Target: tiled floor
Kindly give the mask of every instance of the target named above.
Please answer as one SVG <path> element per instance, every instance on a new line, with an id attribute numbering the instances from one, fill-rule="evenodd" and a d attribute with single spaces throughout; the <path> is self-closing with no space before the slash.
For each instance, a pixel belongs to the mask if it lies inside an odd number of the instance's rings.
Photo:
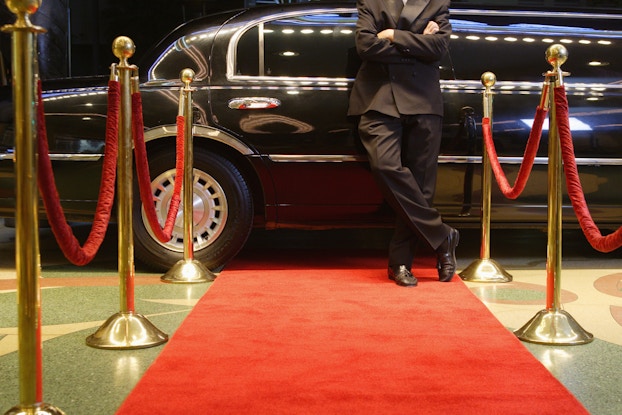
<path id="1" fill-rule="evenodd" d="M 162 346 L 132 350 L 102 350 L 86 346 L 85 341 L 108 317 L 119 311 L 119 283 L 117 273 L 115 232 L 111 232 L 95 261 L 85 267 L 70 266 L 59 252 L 50 231 L 43 230 L 41 236 L 42 280 L 41 285 L 43 325 L 43 400 L 70 414 L 111 415 L 160 351 Z M 593 333 L 595 340 L 589 344 L 570 346 L 555 346 L 523 343 L 551 372 L 563 382 L 594 415 L 616 415 L 622 413 L 622 268 L 621 250 L 608 254 L 596 253 L 577 231 L 564 231 L 561 295 L 563 307 L 586 331 Z M 540 231 L 514 231 L 493 231 L 491 256 L 514 278 L 510 283 L 466 283 L 508 329 L 516 330 L 544 308 L 546 285 L 546 234 Z M 0 358 L 0 414 L 20 403 L 17 354 L 17 313 L 15 283 L 13 230 L 0 225 Z M 210 284 L 162 284 L 159 273 L 150 272 L 137 264 L 135 312 L 142 314 L 159 329 L 171 335 L 196 302 L 209 288 Z M 288 231 L 254 232 L 244 252 L 260 249 L 276 252 L 283 249 L 314 249 L 318 247 L 338 249 L 344 246 L 382 250 L 388 239 L 388 231 L 358 230 L 351 231 L 296 232 Z M 477 230 L 463 230 L 458 252 L 460 270 L 477 258 L 479 251 L 479 234 Z"/>

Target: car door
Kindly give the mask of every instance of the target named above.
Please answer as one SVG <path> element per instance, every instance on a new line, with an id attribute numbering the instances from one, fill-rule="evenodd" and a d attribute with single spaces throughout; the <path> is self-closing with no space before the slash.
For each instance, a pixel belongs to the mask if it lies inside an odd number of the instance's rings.
<path id="1" fill-rule="evenodd" d="M 368 223 L 384 211 L 383 199 L 371 176 L 364 152 L 355 134 L 355 124 L 346 116 L 350 89 L 358 67 L 358 57 L 355 50 L 354 33 L 357 16 L 354 8 L 298 11 L 272 15 L 247 22 L 234 32 L 222 31 L 220 35 L 227 39 L 226 76 L 221 78 L 215 75 L 210 86 L 213 119 L 222 128 L 233 132 L 261 155 L 269 169 L 274 186 L 275 200 L 265 202 L 275 208 L 279 224 L 302 225 L 331 224 L 348 225 Z M 218 72 L 216 62 L 213 71 Z"/>

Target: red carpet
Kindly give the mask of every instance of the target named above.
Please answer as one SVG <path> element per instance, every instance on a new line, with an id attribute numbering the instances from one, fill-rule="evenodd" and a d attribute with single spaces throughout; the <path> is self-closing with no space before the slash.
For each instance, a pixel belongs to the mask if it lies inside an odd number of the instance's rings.
<path id="1" fill-rule="evenodd" d="M 424 276 L 416 288 L 402 288 L 389 281 L 381 261 L 361 258 L 361 263 L 375 264 L 375 268 L 355 269 L 318 267 L 314 269 L 252 269 L 244 263 L 222 273 L 186 319 L 118 411 L 116 415 L 165 414 L 455 414 L 522 414 L 588 414 L 581 404 L 534 358 L 514 335 L 501 325 L 457 276 L 450 284 L 435 281 L 435 270 L 428 268 L 416 273 Z"/>

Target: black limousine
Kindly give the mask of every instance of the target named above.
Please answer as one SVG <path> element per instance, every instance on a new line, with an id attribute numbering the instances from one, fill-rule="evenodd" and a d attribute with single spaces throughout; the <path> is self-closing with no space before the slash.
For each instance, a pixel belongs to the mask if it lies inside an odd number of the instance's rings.
<path id="1" fill-rule="evenodd" d="M 392 225 L 393 218 L 370 174 L 365 154 L 357 139 L 352 121 L 346 117 L 349 93 L 359 63 L 353 43 L 357 13 L 353 3 L 306 3 L 232 10 L 191 21 L 169 34 L 139 64 L 146 140 L 155 205 L 163 223 L 171 197 L 175 173 L 175 126 L 180 70 L 191 67 L 196 73 L 193 96 L 195 257 L 212 269 L 222 268 L 244 245 L 252 227 L 317 229 Z M 570 56 L 562 68 L 571 74 L 565 78 L 577 164 L 588 204 L 599 227 L 618 227 L 622 213 L 622 60 L 622 13 L 529 11 L 455 8 L 450 11 L 453 33 L 449 52 L 441 62 L 445 115 L 435 203 L 446 221 L 457 227 L 479 227 L 481 206 L 482 102 L 481 75 L 488 70 L 496 74 L 493 133 L 499 155 L 510 180 L 518 170 L 549 66 L 544 55 L 550 44 L 564 44 Z M 44 98 L 49 147 L 63 207 L 71 221 L 91 221 L 98 194 L 105 134 L 107 77 L 44 83 Z M 491 220 L 493 227 L 545 226 L 547 218 L 547 133 L 545 128 L 535 166 L 524 193 L 517 200 L 507 200 L 493 183 Z M 136 193 L 133 224 L 137 259 L 166 270 L 183 256 L 181 214 L 171 242 L 159 243 L 150 230 Z M 15 206 L 12 119 L 5 115 L 0 130 L 0 216 L 12 217 Z M 576 227 L 574 211 L 565 197 L 563 213 L 564 223 Z"/>

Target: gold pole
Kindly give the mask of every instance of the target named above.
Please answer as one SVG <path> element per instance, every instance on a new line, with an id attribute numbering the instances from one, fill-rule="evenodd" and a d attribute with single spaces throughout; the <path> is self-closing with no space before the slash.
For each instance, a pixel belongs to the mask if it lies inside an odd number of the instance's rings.
<path id="1" fill-rule="evenodd" d="M 45 32 L 42 28 L 32 25 L 28 15 L 37 12 L 42 0 L 6 0 L 9 10 L 17 16 L 16 22 L 12 25 L 3 26 L 3 31 L 12 33 L 12 76 L 15 119 L 16 220 L 16 261 L 18 316 L 18 352 L 19 370 L 20 404 L 8 410 L 5 415 L 28 415 L 65 414 L 61 410 L 42 401 L 42 351 L 41 328 L 41 308 L 39 280 L 41 273 L 38 231 L 37 146 L 35 123 L 36 81 L 36 33 Z"/>
<path id="2" fill-rule="evenodd" d="M 492 172 L 490 160 L 485 147 L 482 148 L 482 177 L 481 181 L 482 193 L 481 243 L 480 248 L 480 258 L 474 261 L 462 271 L 459 275 L 464 281 L 479 282 L 496 282 L 500 283 L 512 281 L 512 276 L 499 264 L 494 260 L 490 258 L 490 231 Z M 483 98 L 484 117 L 490 118 L 492 127 L 493 95 L 492 88 L 496 82 L 496 77 L 494 73 L 490 72 L 485 72 L 481 77 L 482 83 L 485 87 Z"/>
<path id="3" fill-rule="evenodd" d="M 180 99 L 180 105 L 184 119 L 184 171 L 182 188 L 183 196 L 184 259 L 179 261 L 160 279 L 164 282 L 171 283 L 197 283 L 214 281 L 215 275 L 201 263 L 194 259 L 193 236 L 193 192 L 194 183 L 193 176 L 193 140 L 192 91 L 190 84 L 193 80 L 195 75 L 194 70 L 186 68 L 180 72 L 180 78 L 184 85 Z"/>
<path id="4" fill-rule="evenodd" d="M 132 194 L 133 178 L 132 170 L 133 164 L 131 86 L 131 76 L 136 67 L 128 63 L 128 59 L 135 53 L 135 47 L 133 41 L 127 37 L 122 36 L 116 38 L 113 43 L 113 54 L 121 60 L 116 66 L 118 72 L 121 92 L 117 173 L 118 191 L 118 266 L 120 281 L 120 312 L 113 315 L 92 335 L 86 339 L 87 345 L 97 348 L 108 349 L 133 349 L 150 347 L 160 345 L 168 340 L 168 336 L 155 327 L 147 318 L 134 312 L 134 253 L 132 223 Z"/>
<path id="5" fill-rule="evenodd" d="M 542 310 L 520 329 L 515 331 L 516 336 L 521 340 L 534 343 L 561 345 L 576 345 L 590 343 L 593 339 L 593 335 L 582 328 L 569 313 L 561 309 L 561 282 L 562 220 L 561 210 L 562 204 L 562 163 L 556 110 L 553 91 L 555 87 L 563 85 L 563 74 L 561 67 L 568 57 L 567 49 L 561 45 L 552 45 L 546 52 L 547 61 L 553 66 L 553 70 L 545 74 L 548 84 L 547 94 L 549 101 L 549 138 L 548 197 L 548 227 L 547 250 L 547 288 L 546 309 Z"/>

